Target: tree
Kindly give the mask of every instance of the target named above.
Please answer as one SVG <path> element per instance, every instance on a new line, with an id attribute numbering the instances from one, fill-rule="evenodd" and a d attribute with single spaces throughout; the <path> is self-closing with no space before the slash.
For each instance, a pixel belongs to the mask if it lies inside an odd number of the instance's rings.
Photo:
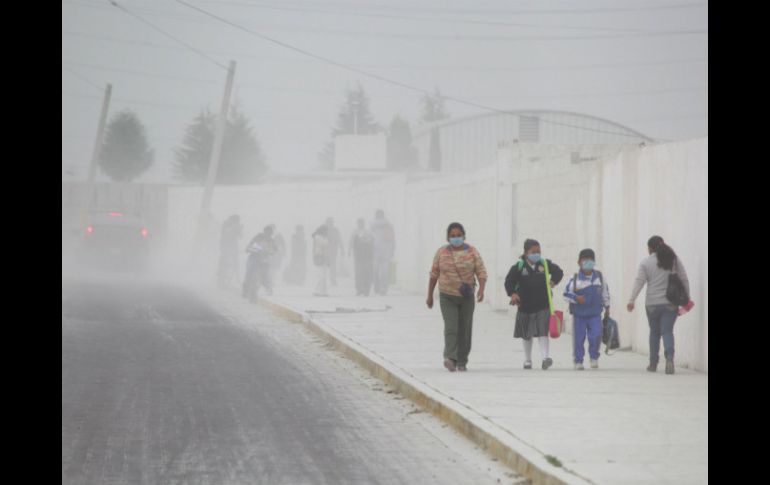
<path id="1" fill-rule="evenodd" d="M 422 110 L 421 121 L 426 124 L 435 123 L 449 118 L 450 116 L 445 107 L 443 98 L 437 86 L 433 95 L 426 93 L 422 100 L 423 105 Z M 428 167 L 435 171 L 439 171 L 441 167 L 441 161 L 440 136 L 438 128 L 432 127 L 430 135 L 429 156 Z"/>
<path id="2" fill-rule="evenodd" d="M 435 122 L 450 118 L 450 115 L 445 107 L 444 99 L 437 86 L 434 90 L 434 94 L 425 94 L 422 99 L 422 108 L 421 121 L 426 124 Z"/>
<path id="3" fill-rule="evenodd" d="M 433 127 L 430 134 L 429 155 L 428 166 L 430 170 L 437 171 L 441 171 L 442 157 L 440 145 L 440 136 L 438 128 Z"/>
<path id="4" fill-rule="evenodd" d="M 356 89 L 347 89 L 345 102 L 341 107 L 337 119 L 335 127 L 331 130 L 332 140 L 325 145 L 319 156 L 322 167 L 328 169 L 332 169 L 334 165 L 334 143 L 333 138 L 338 135 L 347 134 L 373 134 L 381 132 L 382 128 L 374 119 L 371 113 L 369 105 L 369 100 L 364 91 L 363 87 L 359 83 Z"/>
<path id="5" fill-rule="evenodd" d="M 417 163 L 418 157 L 417 150 L 412 144 L 412 135 L 410 126 L 408 122 L 397 115 L 392 121 L 390 125 L 387 141 L 387 159 L 388 169 L 393 170 L 399 170 L 414 167 Z"/>
<path id="6" fill-rule="evenodd" d="M 104 140 L 99 158 L 99 164 L 101 168 L 114 182 L 129 182 L 138 177 L 152 165 L 154 154 L 148 143 L 145 128 L 134 113 L 128 109 L 116 114 L 106 127 Z"/>
<path id="7" fill-rule="evenodd" d="M 256 184 L 267 168 L 260 146 L 247 118 L 234 107 L 229 113 L 223 138 L 221 155 L 216 178 L 217 184 Z M 208 173 L 209 164 L 213 146 L 215 126 L 217 116 L 205 109 L 187 127 L 181 147 L 175 150 L 175 163 L 173 168 L 175 177 L 181 180 L 189 182 L 205 183 Z"/>

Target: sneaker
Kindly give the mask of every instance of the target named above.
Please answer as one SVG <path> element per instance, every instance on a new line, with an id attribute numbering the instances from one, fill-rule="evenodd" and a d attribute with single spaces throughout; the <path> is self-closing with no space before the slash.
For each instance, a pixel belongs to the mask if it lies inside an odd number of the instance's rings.
<path id="1" fill-rule="evenodd" d="M 575 363 L 574 365 L 574 369 L 577 370 L 584 370 L 584 366 L 583 363 Z"/>
<path id="2" fill-rule="evenodd" d="M 598 367 L 598 360 L 596 359 L 591 359 L 590 362 L 590 367 L 593 369 L 597 369 Z"/>
<path id="3" fill-rule="evenodd" d="M 646 369 L 649 372 L 656 372 L 657 368 L 657 363 L 650 363 Z"/>
<path id="4" fill-rule="evenodd" d="M 543 370 L 547 370 L 552 364 L 553 362 L 551 358 L 547 358 L 543 360 L 542 367 Z"/>
<path id="5" fill-rule="evenodd" d="M 451 372 L 455 372 L 456 368 L 455 363 L 452 359 L 446 358 L 444 360 L 444 367 Z"/>
<path id="6" fill-rule="evenodd" d="M 674 374 L 675 372 L 675 368 L 674 361 L 671 359 L 667 359 L 666 362 L 665 373 L 668 374 Z"/>
<path id="7" fill-rule="evenodd" d="M 526 361 L 524 364 L 523 368 L 526 369 L 532 369 L 532 362 L 530 361 Z"/>
<path id="8" fill-rule="evenodd" d="M 465 372 L 467 371 L 467 369 L 466 365 L 459 365 L 457 368 L 458 371 Z"/>

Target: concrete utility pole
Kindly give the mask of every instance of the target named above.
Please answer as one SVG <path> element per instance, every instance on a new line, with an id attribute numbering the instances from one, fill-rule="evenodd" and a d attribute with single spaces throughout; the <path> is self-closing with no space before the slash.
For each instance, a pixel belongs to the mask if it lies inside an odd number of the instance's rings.
<path id="1" fill-rule="evenodd" d="M 97 133 L 90 164 L 85 194 L 81 209 L 81 225 L 84 225 L 87 212 L 92 208 L 94 196 L 95 180 L 97 170 L 98 162 L 101 152 L 103 144 L 103 136 L 111 98 L 112 85 L 108 83 L 106 86 L 99 122 L 97 129 Z"/>
<path id="2" fill-rule="evenodd" d="M 213 147 L 209 164 L 207 178 L 201 205 L 201 211 L 198 219 L 197 230 L 194 249 L 194 256 L 196 260 L 197 258 L 210 221 L 209 214 L 213 192 L 221 156 L 223 139 L 227 118 L 229 111 L 232 89 L 236 66 L 236 61 L 230 60 L 225 89 L 217 119 Z"/>

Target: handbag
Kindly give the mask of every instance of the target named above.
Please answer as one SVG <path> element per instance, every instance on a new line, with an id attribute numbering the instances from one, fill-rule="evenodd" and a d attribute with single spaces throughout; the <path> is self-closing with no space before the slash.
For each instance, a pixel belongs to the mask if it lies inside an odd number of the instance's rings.
<path id="1" fill-rule="evenodd" d="M 550 286 L 550 276 L 547 259 L 543 259 L 543 263 L 545 271 L 545 278 L 548 297 L 550 317 L 549 318 L 549 336 L 552 338 L 558 338 L 564 331 L 564 323 L 563 312 L 554 309 L 552 290 Z"/>
<path id="2" fill-rule="evenodd" d="M 462 280 L 462 276 L 458 268 L 451 249 L 449 249 L 452 260 L 458 274 L 461 280 L 461 284 L 459 288 L 460 294 L 464 297 L 471 297 L 474 295 L 474 291 L 473 286 L 463 281 Z M 464 248 L 464 249 L 468 249 L 467 243 Z"/>
<path id="3" fill-rule="evenodd" d="M 666 294 L 668 301 L 677 306 L 684 306 L 688 304 L 690 300 L 690 298 L 681 280 L 676 272 L 676 262 L 672 272 L 669 276 L 668 284 Z"/>

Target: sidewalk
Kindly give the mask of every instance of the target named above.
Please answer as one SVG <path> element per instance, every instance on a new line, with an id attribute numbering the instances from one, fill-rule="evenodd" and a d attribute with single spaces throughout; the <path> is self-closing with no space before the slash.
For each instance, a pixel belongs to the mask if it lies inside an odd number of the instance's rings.
<path id="1" fill-rule="evenodd" d="M 392 292 L 386 297 L 355 297 L 349 288 L 332 288 L 332 297 L 313 297 L 310 289 L 277 288 L 275 296 L 262 298 L 263 304 L 295 321 L 302 321 L 375 375 L 395 386 L 400 392 L 440 417 L 521 473 L 539 483 L 654 484 L 704 484 L 708 482 L 708 375 L 677 367 L 675 375 L 664 375 L 662 367 L 654 375 L 645 371 L 648 357 L 628 351 L 600 357 L 598 370 L 575 371 L 572 367 L 571 334 L 551 341 L 551 355 L 555 364 L 547 371 L 540 370 L 538 345 L 533 349 L 534 370 L 523 370 L 524 355 L 520 339 L 513 340 L 513 314 L 492 311 L 486 304 L 477 305 L 474 319 L 473 344 L 466 373 L 450 373 L 443 368 L 443 323 L 437 302 L 432 310 L 427 309 L 422 296 Z M 563 466 L 555 466 L 546 457 L 555 457 Z"/>

